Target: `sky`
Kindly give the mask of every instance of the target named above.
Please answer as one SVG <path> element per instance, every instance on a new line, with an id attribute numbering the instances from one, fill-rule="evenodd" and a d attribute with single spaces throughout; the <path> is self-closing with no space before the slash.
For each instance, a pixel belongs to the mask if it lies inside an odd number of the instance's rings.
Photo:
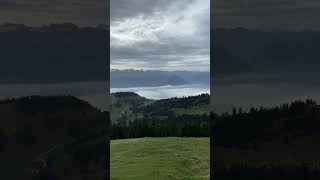
<path id="1" fill-rule="evenodd" d="M 269 29 L 272 30 L 289 30 L 320 29 L 320 21 L 317 20 L 320 15 L 320 0 L 214 0 L 212 4 L 212 20 L 215 27 L 230 27 L 228 28 L 240 27 L 263 30 Z"/>
<path id="2" fill-rule="evenodd" d="M 210 52 L 210 0 L 123 0 L 111 0 L 110 5 L 110 45 L 111 69 L 131 69 L 166 70 L 170 71 L 175 70 L 205 71 L 209 71 L 210 67 L 210 60 L 209 56 Z"/>
<path id="3" fill-rule="evenodd" d="M 320 29 L 320 21 L 317 20 L 320 15 L 320 0 L 212 0 L 211 19 L 216 27 L 234 27 L 238 26 L 250 28 L 267 28 L 286 29 L 290 28 L 297 29 Z M 109 19 L 107 15 L 109 14 L 108 0 L 16 0 L 0 0 L 0 23 L 7 22 L 22 23 L 32 25 L 39 25 L 51 23 L 66 22 L 72 22 L 76 24 L 85 26 L 88 25 L 105 24 Z M 171 3 L 192 4 L 192 0 L 171 0 L 110 0 L 113 5 L 111 9 L 114 18 L 121 18 L 130 17 L 130 15 L 143 14 L 147 15 L 153 13 L 155 8 L 158 10 L 164 10 L 171 11 L 165 8 L 172 6 Z M 203 0 L 205 5 L 209 0 Z M 176 11 L 171 13 L 177 14 Z"/>
<path id="4" fill-rule="evenodd" d="M 107 63 L 107 58 L 102 55 L 104 40 L 98 41 L 95 39 L 102 35 L 87 34 L 83 39 L 79 39 L 71 42 L 72 37 L 62 40 L 58 37 L 56 41 L 47 36 L 40 36 L 32 42 L 28 42 L 29 37 L 22 36 L 26 33 L 16 35 L 24 42 L 19 43 L 18 38 L 11 38 L 16 33 L 12 33 L 10 37 L 1 35 L 0 47 L 6 47 L 7 52 L 1 51 L 1 78 L 5 83 L 0 82 L 0 99 L 11 97 L 33 95 L 52 95 L 63 94 L 72 95 L 85 100 L 98 107 L 105 110 L 108 97 L 106 91 L 109 89 L 104 80 L 96 80 L 94 79 L 89 82 L 84 78 L 88 77 L 87 73 L 95 76 L 100 73 L 105 76 L 108 73 L 103 73 L 103 68 Z M 40 26 L 55 23 L 62 23 L 69 22 L 81 26 L 96 26 L 99 24 L 107 24 L 109 11 L 107 0 L 0 0 L 0 25 L 7 22 L 14 23 L 23 24 L 31 26 Z M 59 77 L 66 72 L 73 74 L 79 74 L 79 80 L 83 79 L 84 82 L 70 82 L 69 75 L 65 75 L 63 79 L 68 79 L 62 82 L 59 80 L 53 83 L 49 80 L 55 76 Z M 89 52 L 100 58 L 93 59 L 79 60 L 79 53 L 74 54 L 74 48 L 87 48 L 88 47 L 92 48 L 86 52 L 82 49 L 83 57 L 87 57 Z M 64 57 L 69 56 L 70 61 L 66 63 L 65 58 L 57 59 L 49 58 L 42 61 L 39 59 L 45 57 L 39 51 L 42 47 L 47 50 L 46 52 L 53 53 L 59 57 Z M 46 44 L 41 47 L 39 46 L 43 41 L 54 42 L 58 42 L 60 40 L 67 43 L 61 46 L 53 43 Z M 24 75 L 26 72 L 28 79 L 36 83 L 24 82 Z M 30 45 L 25 52 L 23 47 L 26 43 Z M 32 62 L 41 62 L 35 65 L 30 64 L 30 57 Z M 48 82 L 39 82 L 40 79 L 46 80 L 47 77 Z M 70 46 L 73 42 L 77 43 L 78 46 Z M 18 55 L 22 57 L 19 61 Z M 96 43 L 92 46 L 90 43 Z M 109 48 L 106 44 L 105 48 Z M 75 64 L 78 60 L 80 62 Z M 15 64 L 13 62 L 20 62 Z M 47 68 L 53 69 L 52 71 Z"/>
<path id="5" fill-rule="evenodd" d="M 66 22 L 71 22 L 80 26 L 95 26 L 99 24 L 106 24 L 108 17 L 108 5 L 107 0 L 0 0 L 0 24 L 5 22 L 18 23 L 35 26 L 46 24 Z"/>

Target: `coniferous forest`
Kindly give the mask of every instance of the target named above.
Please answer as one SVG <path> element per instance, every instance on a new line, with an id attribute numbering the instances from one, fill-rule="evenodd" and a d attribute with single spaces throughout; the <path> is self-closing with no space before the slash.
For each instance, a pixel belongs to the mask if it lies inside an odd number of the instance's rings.
<path id="1" fill-rule="evenodd" d="M 47 180 L 68 179 L 105 179 L 106 171 L 106 161 L 109 150 L 107 143 L 108 130 L 107 125 L 109 115 L 108 112 L 102 112 L 88 103 L 72 96 L 32 96 L 28 97 L 14 98 L 0 101 L 0 112 L 1 116 L 0 127 L 0 154 L 1 160 L 0 165 L 1 169 L 1 176 L 4 180 L 8 178 L 13 179 Z M 6 163 L 11 162 L 19 158 L 18 163 Z M 20 172 L 14 174 L 9 172 Z"/>
<path id="2" fill-rule="evenodd" d="M 286 143 L 290 143 L 299 137 L 318 134 L 320 127 L 320 106 L 314 101 L 310 99 L 303 101 L 295 101 L 289 104 L 284 104 L 273 107 L 264 107 L 252 108 L 246 111 L 241 108 L 233 108 L 233 112 L 227 112 L 219 114 L 204 112 L 208 110 L 209 100 L 209 95 L 204 94 L 197 96 L 181 98 L 176 98 L 154 101 L 144 99 L 133 93 L 131 95 L 135 97 L 125 103 L 134 105 L 127 105 L 127 110 L 117 119 L 113 119 L 112 130 L 112 139 L 134 138 L 141 137 L 165 137 L 169 136 L 186 137 L 210 137 L 209 119 L 216 124 L 216 132 L 215 141 L 217 145 L 225 147 L 250 148 L 255 149 L 259 147 L 259 144 L 280 139 Z M 119 106 L 116 108 L 121 108 L 125 106 L 118 101 L 114 106 Z M 196 106 L 203 107 L 203 110 L 195 109 Z M 117 93 L 118 99 L 121 94 Z"/>
<path id="3" fill-rule="evenodd" d="M 145 137 L 209 137 L 213 138 L 215 155 L 212 159 L 215 171 L 215 176 L 217 179 L 230 180 L 237 176 L 237 179 L 253 180 L 258 178 L 263 180 L 292 179 L 319 179 L 320 175 L 320 159 L 317 152 L 320 148 L 316 147 L 312 150 L 313 144 L 311 143 L 320 139 L 320 106 L 314 101 L 310 99 L 295 101 L 290 103 L 269 107 L 254 107 L 248 110 L 240 108 L 235 108 L 230 112 L 218 114 L 213 113 L 209 114 L 203 111 L 195 110 L 194 106 L 207 108 L 209 95 L 201 95 L 192 97 L 178 98 L 154 101 L 143 98 L 131 93 L 119 94 L 114 95 L 117 99 L 115 107 L 125 107 L 126 111 L 116 119 L 110 118 L 113 120 L 111 136 L 112 139 L 121 139 Z M 131 106 L 119 100 L 124 94 L 135 106 Z M 211 128 L 208 127 L 211 122 Z"/>
<path id="4" fill-rule="evenodd" d="M 212 135 L 215 145 L 214 149 L 216 157 L 214 160 L 215 172 L 216 179 L 230 180 L 236 178 L 242 180 L 253 180 L 258 178 L 264 180 L 281 180 L 286 179 L 303 180 L 315 180 L 320 178 L 320 159 L 318 154 L 319 148 L 316 142 L 319 142 L 320 136 L 320 109 L 316 102 L 309 99 L 305 101 L 298 101 L 273 107 L 268 107 L 252 108 L 247 112 L 243 111 L 241 108 L 230 113 L 223 113 L 219 115 L 211 114 L 211 120 L 216 123 Z"/>
<path id="5" fill-rule="evenodd" d="M 142 137 L 213 137 L 215 154 L 214 162 L 215 176 L 220 179 L 228 180 L 234 177 L 247 180 L 259 178 L 264 179 L 319 179 L 320 159 L 318 155 L 320 148 L 318 144 L 320 137 L 320 107 L 314 100 L 297 101 L 272 107 L 262 107 L 246 110 L 234 108 L 232 112 L 218 114 L 208 113 L 209 95 L 202 95 L 190 97 L 168 99 L 155 101 L 146 99 L 131 93 L 114 95 L 115 103 L 111 106 L 124 110 L 121 115 L 111 115 L 112 124 L 111 133 L 111 139 L 126 139 Z M 20 150 L 25 149 L 19 156 L 21 161 L 28 165 L 23 175 L 35 179 L 58 179 L 76 176 L 98 178 L 95 174 L 99 171 L 103 172 L 104 159 L 107 154 L 108 149 L 105 143 L 108 134 L 107 121 L 108 113 L 100 111 L 86 102 L 70 96 L 57 96 L 47 97 L 33 96 L 4 100 L 0 101 L 0 110 L 3 114 L 2 127 L 0 131 L 0 155 L 8 160 Z M 10 168 L 18 168 L 13 165 L 1 164 L 1 167 Z M 42 166 L 40 161 L 46 161 L 46 167 Z M 58 168 L 63 161 L 66 166 L 62 168 Z M 113 108 L 111 113 L 120 112 Z M 210 130 L 209 123 L 213 126 Z M 46 139 L 50 138 L 50 143 Z M 37 153 L 33 153 L 35 149 Z"/>

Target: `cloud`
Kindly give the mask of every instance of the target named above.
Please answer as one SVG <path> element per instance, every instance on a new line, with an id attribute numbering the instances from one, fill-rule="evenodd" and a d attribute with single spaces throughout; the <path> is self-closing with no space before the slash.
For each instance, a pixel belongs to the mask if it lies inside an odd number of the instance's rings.
<path id="1" fill-rule="evenodd" d="M 126 6 L 124 1 L 118 5 L 118 1 L 113 0 L 111 3 L 111 23 L 110 31 L 111 43 L 111 68 L 119 68 L 124 69 L 129 68 L 133 65 L 140 69 L 153 69 L 172 70 L 177 69 L 200 70 L 209 70 L 210 36 L 210 11 L 209 0 L 186 0 L 172 1 L 168 0 L 148 1 L 131 1 Z M 140 3 L 145 3 L 142 10 Z"/>
<path id="2" fill-rule="evenodd" d="M 67 22 L 71 22 L 77 24 L 81 26 L 88 26 L 100 24 L 105 24 L 108 18 L 107 19 L 108 10 L 109 10 L 107 1 L 103 0 L 91 0 L 89 1 L 81 0 L 20 0 L 0 0 L 0 23 L 7 22 L 18 23 L 22 23 L 30 25 L 40 25 L 45 24 Z"/>
<path id="3" fill-rule="evenodd" d="M 317 19 L 320 14 L 320 2 L 315 0 L 306 0 L 302 1 L 298 0 L 240 0 L 242 1 L 234 0 L 229 0 L 227 1 L 219 0 L 215 1 L 212 7 L 212 20 L 216 28 L 217 27 L 242 27 L 253 28 L 288 29 L 319 29 L 320 23 Z"/>

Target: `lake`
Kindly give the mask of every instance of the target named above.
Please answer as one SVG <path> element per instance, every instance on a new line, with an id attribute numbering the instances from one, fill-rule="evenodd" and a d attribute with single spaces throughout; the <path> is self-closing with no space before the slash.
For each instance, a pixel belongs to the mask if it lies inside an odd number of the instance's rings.
<path id="1" fill-rule="evenodd" d="M 110 91 L 111 93 L 118 92 L 134 92 L 141 96 L 145 97 L 149 99 L 156 99 L 156 100 L 160 99 L 164 99 L 168 98 L 177 97 L 192 96 L 201 94 L 206 93 L 210 94 L 210 86 L 208 85 L 200 85 L 193 84 L 189 85 L 185 85 L 171 86 L 171 85 L 152 87 L 141 87 L 121 88 L 111 88 Z"/>
<path id="2" fill-rule="evenodd" d="M 213 88 L 211 99 L 212 105 L 212 109 L 217 112 L 231 111 L 233 106 L 238 107 L 242 107 L 247 110 L 251 107 L 268 106 L 278 105 L 284 103 L 289 103 L 294 100 L 310 98 L 320 102 L 320 85 L 316 84 L 298 83 L 272 83 L 268 84 L 260 83 L 249 83 L 245 84 L 216 84 Z M 74 82 L 50 84 L 0 84 L 0 99 L 23 96 L 36 95 L 58 95 L 56 94 L 73 95 L 89 102 L 93 105 L 104 110 L 108 107 L 109 98 L 107 94 L 108 88 L 107 82 Z M 151 99 L 161 99 L 173 97 L 179 97 L 196 95 L 204 93 L 209 93 L 210 89 L 209 85 L 182 85 L 178 86 L 143 87 L 125 88 L 111 88 L 110 92 L 123 92 L 127 91 L 134 92 L 144 97 Z"/>
<path id="3" fill-rule="evenodd" d="M 35 95 L 72 95 L 81 99 L 82 99 L 103 110 L 107 109 L 108 105 L 108 99 L 109 99 L 107 95 L 108 85 L 106 82 L 99 81 L 97 82 L 76 82 L 56 83 L 30 84 L 32 83 L 20 84 L 0 84 L 0 99 L 3 99 L 15 97 Z M 111 88 L 110 91 L 113 92 L 123 92 L 127 91 L 134 92 L 144 97 L 151 99 L 162 99 L 174 97 L 192 96 L 204 93 L 209 93 L 210 89 L 209 85 L 180 85 L 178 86 L 171 86 L 149 87 L 120 88 Z"/>

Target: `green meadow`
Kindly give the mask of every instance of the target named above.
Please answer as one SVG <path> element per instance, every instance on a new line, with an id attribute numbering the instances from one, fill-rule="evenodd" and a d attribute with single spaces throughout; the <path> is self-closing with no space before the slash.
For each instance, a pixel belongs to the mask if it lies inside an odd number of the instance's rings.
<path id="1" fill-rule="evenodd" d="M 209 138 L 184 138 L 170 137 L 168 138 L 143 138 L 119 140 L 115 140 L 111 142 L 111 180 L 209 180 L 210 164 L 210 157 Z"/>

